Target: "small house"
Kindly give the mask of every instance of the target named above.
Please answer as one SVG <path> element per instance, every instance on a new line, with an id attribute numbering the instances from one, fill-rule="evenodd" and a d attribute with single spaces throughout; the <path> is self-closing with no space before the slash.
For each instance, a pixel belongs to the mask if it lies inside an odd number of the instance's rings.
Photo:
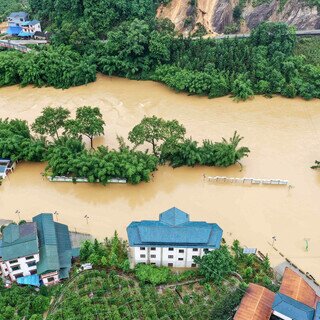
<path id="1" fill-rule="evenodd" d="M 33 21 L 27 21 L 21 24 L 22 29 L 18 35 L 20 37 L 25 37 L 30 38 L 28 37 L 33 37 L 36 32 L 40 32 L 42 31 L 41 28 L 40 21 L 36 20 L 31 20 Z"/>
<path id="2" fill-rule="evenodd" d="M 250 319 L 261 320 L 320 320 L 320 298 L 309 284 L 303 278 L 290 268 L 286 268 L 283 277 L 279 292 L 275 293 L 259 285 L 250 283 L 248 288 L 235 315 L 234 320 L 246 320 Z"/>
<path id="3" fill-rule="evenodd" d="M 0 245 L 1 260 L 0 265 L 2 273 L 5 277 L 9 277 L 12 282 L 16 281 L 20 284 L 26 284 L 38 286 L 41 284 L 49 285 L 58 283 L 61 279 L 65 279 L 69 277 L 69 272 L 71 268 L 72 250 L 68 226 L 53 221 L 53 215 L 48 213 L 43 213 L 34 217 L 32 222 L 28 222 L 20 225 L 11 224 L 4 228 L 2 241 Z"/>
<path id="4" fill-rule="evenodd" d="M 27 21 L 29 20 L 29 14 L 25 12 L 12 12 L 7 18 L 8 27 L 7 32 L 7 34 L 12 35 L 18 35 L 22 30 L 22 24 Z"/>
<path id="5" fill-rule="evenodd" d="M 136 222 L 132 222 L 127 228 L 129 242 L 131 266 L 139 263 L 152 264 L 159 266 L 179 267 L 188 268 L 197 266 L 193 259 L 196 257 L 202 257 L 206 252 L 220 248 L 223 230 L 217 224 L 197 221 L 191 221 L 188 214 L 174 207 L 160 214 L 159 220 L 153 221 L 147 220 Z"/>

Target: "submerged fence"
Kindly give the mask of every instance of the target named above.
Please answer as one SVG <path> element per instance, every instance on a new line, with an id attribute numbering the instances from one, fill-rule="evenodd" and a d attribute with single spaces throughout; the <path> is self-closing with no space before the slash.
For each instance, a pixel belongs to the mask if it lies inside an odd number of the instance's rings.
<path id="1" fill-rule="evenodd" d="M 204 180 L 210 182 L 223 182 L 239 184 L 245 184 L 247 183 L 257 185 L 288 185 L 289 181 L 288 180 L 276 179 L 261 179 L 244 177 L 242 178 L 227 177 L 223 176 L 208 176 L 204 175 Z"/>

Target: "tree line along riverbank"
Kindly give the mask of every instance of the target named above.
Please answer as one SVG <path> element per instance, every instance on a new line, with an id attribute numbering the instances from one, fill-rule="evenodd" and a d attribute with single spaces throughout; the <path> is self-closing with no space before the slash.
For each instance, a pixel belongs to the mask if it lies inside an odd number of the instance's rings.
<path id="1" fill-rule="evenodd" d="M 186 138 L 186 128 L 176 120 L 166 120 L 155 117 L 146 117 L 129 132 L 128 138 L 130 146 L 123 137 L 118 137 L 119 148 L 110 150 L 107 146 L 100 146 L 96 149 L 93 148 L 93 137 L 104 134 L 104 121 L 98 107 L 83 106 L 77 109 L 75 119 L 70 119 L 70 111 L 62 107 L 55 108 L 51 107 L 44 108 L 41 114 L 30 127 L 26 121 L 15 119 L 0 119 L 0 157 L 9 158 L 13 161 L 22 161 L 49 162 L 44 173 L 50 176 L 67 176 L 75 178 L 85 178 L 90 182 L 99 182 L 106 185 L 111 178 L 122 178 L 133 184 L 149 181 L 152 174 L 160 164 L 169 163 L 172 167 L 201 165 L 226 167 L 239 163 L 241 159 L 249 154 L 249 148 L 239 146 L 242 139 L 236 132 L 229 140 L 224 139 L 220 142 L 205 140 L 200 145 L 191 138 Z M 85 135 L 90 141 L 90 149 L 86 148 L 83 138 Z M 138 146 L 150 146 L 152 150 L 139 151 Z"/>
<path id="2" fill-rule="evenodd" d="M 173 24 L 168 20 L 159 20 L 155 18 L 155 10 L 160 1 L 147 0 L 125 3 L 109 0 L 107 5 L 90 1 L 75 1 L 72 7 L 61 1 L 57 6 L 50 2 L 30 0 L 30 9 L 35 17 L 38 17 L 53 34 L 51 45 L 25 54 L 7 51 L 0 52 L 0 86 L 16 84 L 42 86 L 48 85 L 58 88 L 66 88 L 95 81 L 97 72 L 134 79 L 160 81 L 173 89 L 195 95 L 203 95 L 213 98 L 231 94 L 236 100 L 246 100 L 256 94 L 270 96 L 277 94 L 292 98 L 298 96 L 308 99 L 320 98 L 320 69 L 316 51 L 297 50 L 297 39 L 293 28 L 281 23 L 264 23 L 257 27 L 247 39 L 228 39 L 220 40 L 197 38 L 197 34 L 190 38 L 183 38 L 175 33 Z M 310 54 L 314 59 L 309 59 Z"/>

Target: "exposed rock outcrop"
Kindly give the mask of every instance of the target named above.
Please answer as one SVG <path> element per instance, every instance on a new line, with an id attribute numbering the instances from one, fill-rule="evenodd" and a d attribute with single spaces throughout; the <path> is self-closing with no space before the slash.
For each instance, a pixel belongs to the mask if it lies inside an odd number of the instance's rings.
<path id="1" fill-rule="evenodd" d="M 189 32 L 198 23 L 202 24 L 206 29 L 208 33 L 223 33 L 226 27 L 234 22 L 233 17 L 234 8 L 238 5 L 239 0 L 197 0 L 196 7 L 192 7 L 190 0 L 172 0 L 168 6 L 161 6 L 158 10 L 157 16 L 160 18 L 169 18 L 175 25 L 177 30 L 183 32 Z M 319 9 L 315 6 L 311 7 L 304 0 L 288 0 L 283 8 L 281 7 L 280 0 L 273 0 L 270 4 L 267 3 L 254 7 L 249 0 L 242 11 L 243 22 L 241 26 L 241 30 L 248 30 L 253 28 L 263 21 L 284 22 L 297 27 L 298 30 L 316 29 L 320 29 L 320 14 Z M 187 18 L 190 20 L 192 16 L 193 26 L 186 26 L 185 22 Z"/>

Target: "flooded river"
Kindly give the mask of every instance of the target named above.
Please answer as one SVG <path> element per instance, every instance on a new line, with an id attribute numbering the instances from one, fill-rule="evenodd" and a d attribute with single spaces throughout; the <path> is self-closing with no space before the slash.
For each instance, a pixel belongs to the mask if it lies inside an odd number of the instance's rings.
<path id="1" fill-rule="evenodd" d="M 59 211 L 58 221 L 69 224 L 71 229 L 91 233 L 100 239 L 111 235 L 116 228 L 121 236 L 126 237 L 125 228 L 132 220 L 157 219 L 159 213 L 175 205 L 190 214 L 192 219 L 219 223 L 224 230 L 224 237 L 229 240 L 237 238 L 247 247 L 256 247 L 264 253 L 269 253 L 274 265 L 284 260 L 271 248 L 272 237 L 276 236 L 275 246 L 300 267 L 320 279 L 320 173 L 309 169 L 316 158 L 320 159 L 320 101 L 291 100 L 278 97 L 270 99 L 259 97 L 244 103 L 236 103 L 228 97 L 211 100 L 204 97 L 194 97 L 176 93 L 158 83 L 130 81 L 122 79 L 99 76 L 96 83 L 63 91 L 51 88 L 13 87 L 0 89 L 0 118 L 21 118 L 31 122 L 37 117 L 45 106 L 66 106 L 74 113 L 77 106 L 89 105 L 101 107 L 106 123 L 105 137 L 96 139 L 96 143 L 105 143 L 112 147 L 117 147 L 116 135 L 126 136 L 130 129 L 145 116 L 155 115 L 168 119 L 177 119 L 186 126 L 188 135 L 198 140 L 209 138 L 215 140 L 231 136 L 235 130 L 245 137 L 244 142 L 251 150 L 249 158 L 243 160 L 243 171 L 237 166 L 225 169 L 200 167 L 174 169 L 162 166 L 155 174 L 153 181 L 136 186 L 126 185 L 110 185 L 105 187 L 95 184 L 50 183 L 42 178 L 40 173 L 44 171 L 44 164 L 19 164 L 17 170 L 0 186 L 0 218 L 18 220 L 15 210 L 20 210 L 21 218 L 29 219 L 37 213 Z M 250 186 L 227 184 L 211 184 L 203 181 L 203 174 L 243 177 L 288 179 L 292 188 L 277 186 Z M 304 250 L 306 238 L 309 244 L 309 251 Z M 88 223 L 84 218 L 85 214 L 89 216 Z"/>

